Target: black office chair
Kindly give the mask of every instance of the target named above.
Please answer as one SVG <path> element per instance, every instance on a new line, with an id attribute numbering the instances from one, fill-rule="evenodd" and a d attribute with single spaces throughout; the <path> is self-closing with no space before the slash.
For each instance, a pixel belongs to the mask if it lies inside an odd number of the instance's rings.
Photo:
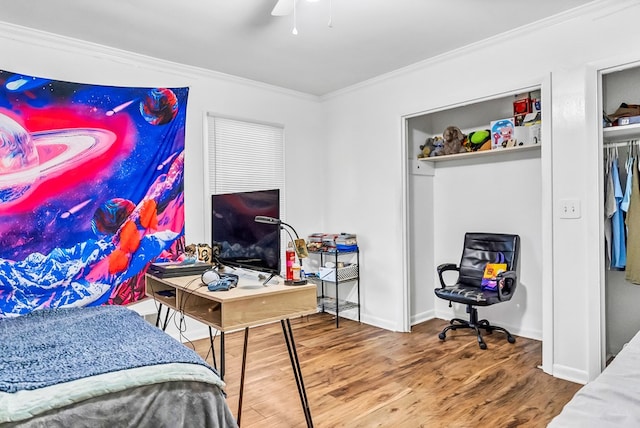
<path id="1" fill-rule="evenodd" d="M 518 235 L 487 233 L 465 233 L 464 247 L 459 267 L 454 264 L 443 264 L 437 267 L 441 287 L 435 289 L 435 293 L 438 297 L 449 301 L 449 307 L 453 301 L 467 305 L 467 311 L 470 315 L 469 321 L 455 318 L 439 334 L 440 340 L 445 340 L 447 331 L 467 328 L 476 330 L 478 343 L 481 349 L 487 348 L 479 329 L 485 329 L 488 335 L 497 330 L 505 333 L 509 342 L 514 344 L 515 338 L 503 327 L 492 325 L 485 319 L 478 321 L 478 314 L 476 306 L 487 306 L 507 301 L 511 299 L 517 287 L 517 272 L 519 255 L 520 239 Z M 500 252 L 504 256 L 504 260 L 507 265 L 507 271 L 498 274 L 497 279 L 498 287 L 494 290 L 483 289 L 481 284 L 486 264 L 493 263 L 501 257 Z M 458 271 L 458 277 L 456 283 L 448 286 L 443 279 L 443 272 L 452 271 Z"/>

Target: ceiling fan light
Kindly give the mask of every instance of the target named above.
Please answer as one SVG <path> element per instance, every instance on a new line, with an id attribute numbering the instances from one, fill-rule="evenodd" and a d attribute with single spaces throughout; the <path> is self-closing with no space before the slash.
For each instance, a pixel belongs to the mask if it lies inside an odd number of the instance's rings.
<path id="1" fill-rule="evenodd" d="M 292 34 L 294 35 L 298 35 L 297 26 L 297 21 L 296 4 L 297 0 L 293 0 L 293 25 Z"/>

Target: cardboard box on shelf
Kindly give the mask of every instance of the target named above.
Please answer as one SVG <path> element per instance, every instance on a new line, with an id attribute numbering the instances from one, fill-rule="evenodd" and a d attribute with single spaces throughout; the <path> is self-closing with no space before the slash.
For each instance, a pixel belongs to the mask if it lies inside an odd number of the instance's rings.
<path id="1" fill-rule="evenodd" d="M 531 100 L 528 96 L 522 97 L 524 98 L 516 99 L 513 103 L 513 112 L 514 116 L 520 115 L 524 115 L 530 113 L 531 113 Z"/>
<path id="2" fill-rule="evenodd" d="M 531 107 L 532 105 L 531 113 L 537 113 L 541 112 L 541 103 L 540 98 L 532 98 L 531 101 Z"/>
<path id="3" fill-rule="evenodd" d="M 516 126 L 514 129 L 514 137 L 516 141 L 515 145 L 518 146 L 535 145 L 541 143 L 541 125 L 540 114 L 534 112 L 526 115 L 522 126 Z"/>
<path id="4" fill-rule="evenodd" d="M 531 113 L 541 112 L 540 91 L 534 91 L 514 95 L 516 96 L 513 102 L 513 108 L 514 122 L 515 126 L 522 126 L 526 118 L 524 117 Z"/>
<path id="5" fill-rule="evenodd" d="M 514 130 L 515 146 L 523 146 L 540 144 L 541 140 L 541 124 L 537 123 L 539 124 L 535 124 L 520 126 L 516 126 Z"/>
<path id="6" fill-rule="evenodd" d="M 515 124 L 513 118 L 507 118 L 499 120 L 492 121 L 490 125 L 491 129 L 491 149 L 501 149 L 514 146 L 514 136 L 513 136 Z"/>
<path id="7" fill-rule="evenodd" d="M 345 264 L 341 267 L 336 268 L 334 267 L 320 267 L 318 275 L 319 279 L 326 281 L 333 282 L 340 281 L 344 281 L 356 278 L 358 275 L 358 264 Z"/>
<path id="8" fill-rule="evenodd" d="M 618 126 L 623 126 L 633 124 L 640 123 L 640 116 L 629 116 L 627 117 L 622 117 L 618 118 L 617 123 Z"/>

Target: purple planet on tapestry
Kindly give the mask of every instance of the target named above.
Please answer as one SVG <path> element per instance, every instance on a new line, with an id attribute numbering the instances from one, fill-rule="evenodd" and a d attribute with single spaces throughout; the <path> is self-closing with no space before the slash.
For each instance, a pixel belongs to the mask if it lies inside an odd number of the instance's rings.
<path id="1" fill-rule="evenodd" d="M 174 119 L 178 111 L 178 101 L 176 96 L 171 90 L 164 88 L 159 88 L 150 90 L 140 103 L 140 111 L 143 118 L 152 125 L 164 125 Z"/>
<path id="2" fill-rule="evenodd" d="M 115 198 L 106 202 L 95 211 L 92 221 L 92 227 L 96 236 L 102 237 L 115 234 L 121 226 L 135 209 L 135 204 L 128 200 L 120 198 Z"/>

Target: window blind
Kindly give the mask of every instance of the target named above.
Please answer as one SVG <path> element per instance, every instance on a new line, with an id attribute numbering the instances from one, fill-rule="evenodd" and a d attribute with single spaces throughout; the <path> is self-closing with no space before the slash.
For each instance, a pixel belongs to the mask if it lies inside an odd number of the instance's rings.
<path id="1" fill-rule="evenodd" d="M 284 130 L 282 126 L 207 115 L 208 139 L 208 186 L 210 193 L 216 194 L 280 188 L 280 216 L 284 219 L 284 197 L 285 193 L 284 160 Z"/>

